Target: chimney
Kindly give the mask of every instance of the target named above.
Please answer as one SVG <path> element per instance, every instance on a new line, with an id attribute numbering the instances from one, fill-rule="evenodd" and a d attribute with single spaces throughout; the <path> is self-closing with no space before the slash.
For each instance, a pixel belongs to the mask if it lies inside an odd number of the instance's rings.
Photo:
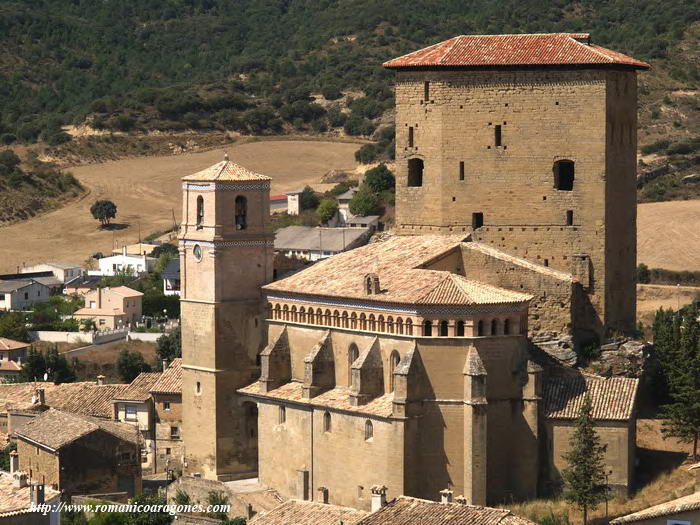
<path id="1" fill-rule="evenodd" d="M 443 489 L 445 490 L 440 491 L 441 501 L 441 503 L 452 503 L 453 496 L 453 492 L 452 491 L 448 489 Z"/>
<path id="2" fill-rule="evenodd" d="M 45 392 L 43 388 L 39 388 L 41 389 L 37 389 L 37 393 L 38 403 L 41 407 L 45 405 Z"/>
<path id="3" fill-rule="evenodd" d="M 27 486 L 27 477 L 26 473 L 22 472 L 16 472 L 14 473 L 13 474 L 13 486 L 17 488 L 22 488 Z"/>
<path id="4" fill-rule="evenodd" d="M 18 472 L 19 468 L 19 456 L 18 451 L 14 450 L 9 453 L 10 459 L 10 473 L 15 474 L 13 473 Z"/>
<path id="5" fill-rule="evenodd" d="M 467 499 L 462 495 L 459 496 L 455 498 L 455 502 L 459 504 L 466 505 L 467 503 Z"/>
<path id="6" fill-rule="evenodd" d="M 162 368 L 163 372 L 167 370 L 168 366 L 168 362 L 167 359 L 163 359 L 162 362 Z"/>
<path id="7" fill-rule="evenodd" d="M 96 380 L 97 385 L 101 385 L 100 386 L 104 385 L 104 382 L 105 376 L 100 374 L 100 375 L 97 376 L 97 382 Z"/>
<path id="8" fill-rule="evenodd" d="M 39 505 L 45 503 L 44 492 L 44 485 L 40 483 L 32 483 L 30 486 L 31 503 L 34 505 Z"/>
<path id="9" fill-rule="evenodd" d="M 123 245 L 122 250 L 122 255 L 125 256 L 127 255 L 127 246 L 125 245 Z"/>
<path id="10" fill-rule="evenodd" d="M 382 508 L 382 507 L 386 505 L 386 498 L 387 486 L 382 486 L 376 485 L 371 487 L 371 512 L 375 512 Z"/>
<path id="11" fill-rule="evenodd" d="M 246 517 L 247 522 L 248 522 L 253 518 L 255 514 L 252 504 L 248 503 L 245 505 Z"/>
<path id="12" fill-rule="evenodd" d="M 329 492 L 327 488 L 325 487 L 319 487 L 318 490 L 321 494 L 321 502 L 325 504 L 328 504 L 329 500 Z"/>

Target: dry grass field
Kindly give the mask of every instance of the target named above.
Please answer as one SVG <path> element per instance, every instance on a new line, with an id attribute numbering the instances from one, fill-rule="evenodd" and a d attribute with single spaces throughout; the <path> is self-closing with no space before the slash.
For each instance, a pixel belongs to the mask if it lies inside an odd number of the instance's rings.
<path id="1" fill-rule="evenodd" d="M 223 160 L 224 149 L 228 152 L 232 160 L 273 178 L 272 194 L 277 194 L 318 182 L 329 169 L 353 169 L 356 165 L 353 153 L 359 148 L 356 143 L 267 140 L 256 142 L 242 142 L 206 152 L 168 156 L 135 158 L 77 167 L 71 170 L 90 192 L 87 196 L 62 208 L 24 222 L 0 228 L 0 273 L 14 271 L 17 266 L 51 260 L 81 263 L 94 252 L 108 253 L 116 246 L 137 241 L 140 230 L 142 236 L 172 227 L 173 210 L 178 223 L 181 218 L 181 178 Z M 113 200 L 118 208 L 116 223 L 127 225 L 124 229 L 113 231 L 101 231 L 88 210 L 94 201 L 103 198 Z"/>
<path id="2" fill-rule="evenodd" d="M 660 308 L 676 310 L 688 304 L 694 300 L 700 298 L 700 287 L 664 285 L 641 284 L 637 286 L 637 319 L 643 322 L 645 325 L 650 326 L 653 322 L 656 311 Z"/>
<path id="3" fill-rule="evenodd" d="M 652 203 L 646 203 L 638 205 L 638 262 L 643 263 L 652 268 L 662 268 L 672 270 L 700 270 L 700 200 L 689 200 Z"/>

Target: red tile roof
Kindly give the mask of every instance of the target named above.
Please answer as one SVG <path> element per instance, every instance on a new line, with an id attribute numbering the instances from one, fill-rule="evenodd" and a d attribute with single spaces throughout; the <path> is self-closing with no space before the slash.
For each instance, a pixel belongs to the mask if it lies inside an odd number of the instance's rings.
<path id="1" fill-rule="evenodd" d="M 589 34 L 577 34 L 555 33 L 550 34 L 480 35 L 461 35 L 394 59 L 384 63 L 384 67 L 394 69 L 418 67 L 440 68 L 461 67 L 526 66 L 603 66 L 607 65 L 629 67 L 637 69 L 649 69 L 649 64 L 614 51 L 590 44 Z"/>
<path id="2" fill-rule="evenodd" d="M 153 385 L 150 390 L 151 393 L 160 394 L 182 394 L 182 358 L 176 358 L 171 362 L 166 370 L 162 373 L 160 377 Z"/>
<path id="3" fill-rule="evenodd" d="M 8 338 L 0 337 L 0 350 L 13 350 L 27 348 L 30 346 L 30 343 L 27 343 L 14 340 Z"/>
<path id="4" fill-rule="evenodd" d="M 225 160 L 196 173 L 182 178 L 186 181 L 270 181 L 271 178 L 261 174 L 256 173 L 240 165 L 225 159 Z"/>
<path id="5" fill-rule="evenodd" d="M 141 372 L 131 383 L 131 384 L 117 395 L 115 395 L 114 400 L 125 401 L 146 401 L 151 397 L 150 390 L 153 386 L 160 378 L 161 374 L 157 372 Z"/>

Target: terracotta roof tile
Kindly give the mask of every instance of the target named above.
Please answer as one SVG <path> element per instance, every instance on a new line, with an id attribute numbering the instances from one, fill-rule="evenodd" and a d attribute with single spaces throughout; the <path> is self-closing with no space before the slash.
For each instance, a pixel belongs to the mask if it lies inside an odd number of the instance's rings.
<path id="1" fill-rule="evenodd" d="M 175 358 L 169 365 L 167 369 L 163 372 L 159 378 L 153 385 L 150 390 L 151 393 L 166 394 L 181 394 L 182 390 L 182 370 L 181 366 L 182 362 L 182 358 Z"/>
<path id="2" fill-rule="evenodd" d="M 128 387 L 121 392 L 113 399 L 133 401 L 145 401 L 150 398 L 150 390 L 160 377 L 161 373 L 142 372 L 141 374 L 134 379 Z"/>
<path id="3" fill-rule="evenodd" d="M 700 510 L 700 491 L 671 501 L 650 507 L 641 511 L 634 513 L 612 520 L 610 524 L 616 524 L 631 523 L 644 520 L 649 520 L 660 517 L 667 516 L 684 512 Z"/>
<path id="4" fill-rule="evenodd" d="M 118 287 L 113 287 L 106 290 L 106 291 L 110 291 L 126 297 L 139 297 L 144 295 L 142 292 L 132 289 L 126 286 L 116 286 Z"/>
<path id="5" fill-rule="evenodd" d="M 272 179 L 264 175 L 253 172 L 246 168 L 228 160 L 225 160 L 196 173 L 182 178 L 185 181 L 268 181 Z"/>
<path id="6" fill-rule="evenodd" d="M 108 309 L 104 308 L 88 308 L 82 308 L 74 312 L 72 316 L 121 316 L 125 315 L 124 311 L 119 308 Z"/>
<path id="7" fill-rule="evenodd" d="M 387 68 L 395 69 L 417 67 L 442 68 L 458 67 L 539 66 L 597 66 L 608 65 L 630 67 L 638 69 L 649 69 L 648 64 L 614 51 L 590 44 L 588 34 L 553 33 L 549 34 L 474 35 L 461 35 L 391 60 L 382 64 Z"/>
<path id="8" fill-rule="evenodd" d="M 363 405 L 353 407 L 350 402 L 350 391 L 345 388 L 334 388 L 308 400 L 302 397 L 302 383 L 293 381 L 268 392 L 264 393 L 260 391 L 257 381 L 237 391 L 241 393 L 264 398 L 293 402 L 309 406 L 339 410 L 387 418 L 392 415 L 393 393 L 383 395 L 375 398 Z"/>
<path id="9" fill-rule="evenodd" d="M 0 337 L 0 350 L 14 350 L 26 348 L 30 347 L 30 343 L 27 343 L 14 340 L 8 338 Z"/>
<path id="10" fill-rule="evenodd" d="M 445 271 L 425 269 L 432 260 L 459 247 L 464 236 L 451 236 L 425 235 L 421 236 L 397 236 L 383 242 L 374 243 L 331 257 L 293 275 L 265 286 L 263 290 L 269 294 L 288 293 L 312 296 L 340 297 L 371 302 L 410 304 L 431 304 L 464 305 L 506 303 L 520 303 L 530 300 L 530 296 L 471 281 Z M 366 295 L 364 277 L 369 273 L 376 273 L 380 280 L 381 293 L 374 295 Z"/>
<path id="11" fill-rule="evenodd" d="M 545 417 L 552 419 L 577 419 L 586 394 L 590 396 L 593 408 L 593 418 L 597 420 L 617 420 L 622 421 L 630 419 L 634 409 L 639 379 L 615 377 L 608 378 L 573 372 L 567 372 L 548 378 L 544 386 L 544 396 Z"/>
<path id="12" fill-rule="evenodd" d="M 535 525 L 533 522 L 515 515 L 510 510 L 454 503 L 441 503 L 405 496 L 401 496 L 360 521 L 357 525 L 503 525 Z"/>
<path id="13" fill-rule="evenodd" d="M 7 372 L 17 372 L 21 371 L 21 365 L 15 361 L 11 360 L 0 360 L 0 371 Z"/>
<path id="14" fill-rule="evenodd" d="M 250 525 L 337 525 L 341 523 L 345 525 L 355 525 L 368 513 L 350 508 L 310 501 L 289 500 L 269 511 L 260 513 L 250 520 Z"/>
<path id="15" fill-rule="evenodd" d="M 132 425 L 62 411 L 54 409 L 49 409 L 21 426 L 15 433 L 18 439 L 27 439 L 43 445 L 54 450 L 57 450 L 87 435 L 100 429 L 126 441 L 138 443 L 138 429 Z"/>
<path id="16" fill-rule="evenodd" d="M 6 472 L 0 472 L 0 517 L 19 513 L 23 511 L 28 511 L 31 503 L 31 498 L 30 493 L 31 489 L 29 485 L 22 487 L 15 487 L 13 475 Z M 60 493 L 47 486 L 44 492 L 45 501 L 50 502 Z"/>

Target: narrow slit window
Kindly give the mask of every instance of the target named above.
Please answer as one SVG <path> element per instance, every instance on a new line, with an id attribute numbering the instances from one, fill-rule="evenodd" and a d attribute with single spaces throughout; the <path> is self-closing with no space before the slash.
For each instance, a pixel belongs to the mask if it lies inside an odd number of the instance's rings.
<path id="1" fill-rule="evenodd" d="M 464 161 L 460 161 L 459 164 L 459 180 L 461 181 L 465 180 L 465 174 L 464 165 Z"/>
<path id="2" fill-rule="evenodd" d="M 566 222 L 567 226 L 572 226 L 573 224 L 573 210 L 567 210 L 566 215 Z"/>
<path id="3" fill-rule="evenodd" d="M 496 125 L 494 129 L 494 134 L 495 146 L 498 147 L 502 146 L 502 129 L 501 125 Z"/>
<path id="4" fill-rule="evenodd" d="M 430 99 L 430 82 L 425 80 L 424 85 L 424 99 L 425 103 L 428 103 Z"/>
<path id="5" fill-rule="evenodd" d="M 414 147 L 414 129 L 411 125 L 408 130 L 408 147 Z"/>

